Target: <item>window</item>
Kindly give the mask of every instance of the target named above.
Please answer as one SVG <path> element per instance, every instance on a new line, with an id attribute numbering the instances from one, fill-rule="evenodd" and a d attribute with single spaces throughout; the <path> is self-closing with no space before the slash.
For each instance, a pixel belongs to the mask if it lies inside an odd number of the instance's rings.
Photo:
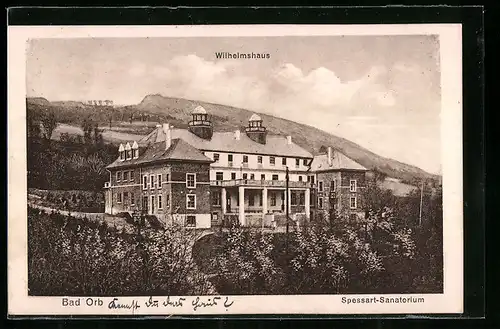
<path id="1" fill-rule="evenodd" d="M 132 150 L 128 150 L 127 153 L 127 159 L 132 159 Z"/>
<path id="2" fill-rule="evenodd" d="M 130 172 L 130 177 L 129 179 L 132 183 L 135 179 L 134 171 L 132 169 Z"/>
<path id="3" fill-rule="evenodd" d="M 321 192 L 323 192 L 323 181 L 319 181 L 318 183 L 319 185 L 318 186 L 318 190 Z"/>
<path id="4" fill-rule="evenodd" d="M 283 157 L 282 160 L 282 165 L 285 165 L 286 167 L 287 161 L 286 157 Z"/>
<path id="5" fill-rule="evenodd" d="M 357 181 L 355 180 L 350 180 L 350 192 L 356 192 L 357 188 Z"/>
<path id="6" fill-rule="evenodd" d="M 150 175 L 150 188 L 153 189 L 156 187 L 155 177 L 154 175 Z"/>
<path id="7" fill-rule="evenodd" d="M 303 165 L 306 166 L 308 165 L 308 160 L 307 159 L 303 159 Z"/>
<path id="8" fill-rule="evenodd" d="M 272 177 L 273 182 L 274 180 L 278 180 L 279 179 L 277 174 L 273 174 Z"/>
<path id="9" fill-rule="evenodd" d="M 223 172 L 216 172 L 216 180 L 218 181 L 222 181 L 223 179 Z"/>
<path id="10" fill-rule="evenodd" d="M 186 174 L 186 187 L 191 188 L 195 188 L 196 186 L 196 174 Z"/>
<path id="11" fill-rule="evenodd" d="M 237 173 L 233 172 L 231 174 L 231 180 L 235 180 L 236 178 L 236 174 Z"/>
<path id="12" fill-rule="evenodd" d="M 120 153 L 120 160 L 123 160 L 121 161 L 125 160 L 125 153 L 126 152 L 122 151 Z"/>
<path id="13" fill-rule="evenodd" d="M 194 194 L 187 194 L 186 197 L 186 208 L 189 209 L 196 209 L 196 195 Z"/>
<path id="14" fill-rule="evenodd" d="M 155 203 L 155 196 L 151 196 L 151 212 L 154 212 L 154 207 L 156 206 Z"/>
<path id="15" fill-rule="evenodd" d="M 248 156 L 247 155 L 243 155 L 243 163 L 247 163 L 248 165 Z"/>
<path id="16" fill-rule="evenodd" d="M 357 207 L 357 200 L 356 196 L 351 196 L 350 199 L 350 208 L 352 209 L 356 209 Z"/>
<path id="17" fill-rule="evenodd" d="M 116 179 L 117 181 L 121 181 L 122 173 L 121 171 L 117 171 L 116 175 Z"/>
<path id="18" fill-rule="evenodd" d="M 158 174 L 157 178 L 158 182 L 158 188 L 161 189 L 162 187 L 162 174 Z"/>
<path id="19" fill-rule="evenodd" d="M 133 158 L 138 158 L 138 151 L 139 150 L 135 149 L 133 151 Z"/>
<path id="20" fill-rule="evenodd" d="M 336 187 L 335 185 L 335 181 L 333 179 L 331 182 L 330 189 L 331 187 L 331 191 L 335 191 Z"/>
<path id="21" fill-rule="evenodd" d="M 351 222 L 356 222 L 357 220 L 357 215 L 355 214 L 350 214 L 350 215 L 349 217 Z"/>
<path id="22" fill-rule="evenodd" d="M 255 180 L 255 174 L 251 173 L 253 174 L 250 174 L 250 178 L 251 180 Z"/>
<path id="23" fill-rule="evenodd" d="M 310 180 L 313 185 L 315 182 L 315 177 L 313 176 L 309 177 L 312 179 Z"/>
<path id="24" fill-rule="evenodd" d="M 135 205 L 135 196 L 133 192 L 131 192 L 130 195 L 130 203 L 131 205 Z"/>
<path id="25" fill-rule="evenodd" d="M 166 180 L 165 181 L 166 183 L 170 181 L 170 175 L 168 174 L 166 174 Z"/>
<path id="26" fill-rule="evenodd" d="M 273 193 L 271 195 L 271 206 L 276 206 L 276 195 L 277 194 Z"/>
<path id="27" fill-rule="evenodd" d="M 233 162 L 233 155 L 232 154 L 228 154 L 228 162 L 231 163 Z"/>
<path id="28" fill-rule="evenodd" d="M 220 206 L 221 204 L 221 193 L 220 191 L 216 191 L 212 193 L 213 198 L 212 201 L 212 205 L 216 206 Z"/>
<path id="29" fill-rule="evenodd" d="M 220 155 L 218 153 L 214 153 L 214 157 L 213 158 L 215 162 L 219 162 Z"/>
<path id="30" fill-rule="evenodd" d="M 251 192 L 250 191 L 248 198 L 249 196 L 249 206 L 254 206 L 255 204 L 255 195 Z"/>
<path id="31" fill-rule="evenodd" d="M 297 195 L 295 191 L 291 191 L 291 205 L 297 205 Z"/>
<path id="32" fill-rule="evenodd" d="M 243 179 L 246 180 L 248 176 L 248 174 L 247 173 L 243 173 Z"/>
<path id="33" fill-rule="evenodd" d="M 163 209 L 162 199 L 162 195 L 158 195 L 158 209 Z"/>
<path id="34" fill-rule="evenodd" d="M 258 156 L 257 161 L 258 159 L 258 164 L 262 164 L 263 158 L 262 156 Z"/>
<path id="35" fill-rule="evenodd" d="M 318 198 L 318 208 L 321 209 L 323 208 L 323 198 L 319 197 L 321 198 Z"/>
<path id="36" fill-rule="evenodd" d="M 263 199 L 262 195 L 260 195 L 259 200 L 259 206 L 261 206 L 262 208 L 263 204 Z"/>
<path id="37" fill-rule="evenodd" d="M 298 167 L 300 166 L 300 159 L 295 159 L 295 166 Z"/>
<path id="38" fill-rule="evenodd" d="M 128 181 L 129 177 L 129 173 L 128 171 L 124 171 L 123 174 L 123 181 Z"/>
<path id="39" fill-rule="evenodd" d="M 273 166 L 275 165 L 275 157 L 270 157 L 270 165 Z"/>
<path id="40" fill-rule="evenodd" d="M 165 197 L 165 204 L 167 208 L 170 207 L 170 196 L 168 193 Z"/>
<path id="41" fill-rule="evenodd" d="M 305 203 L 305 192 L 300 192 L 299 195 L 299 205 L 304 205 Z"/>
<path id="42" fill-rule="evenodd" d="M 196 216 L 191 215 L 187 215 L 189 216 L 186 216 L 186 227 L 196 227 Z"/>
<path id="43" fill-rule="evenodd" d="M 122 203 L 122 193 L 117 193 L 117 201 L 118 203 Z"/>
<path id="44" fill-rule="evenodd" d="M 261 180 L 265 180 L 266 179 L 265 174 L 261 174 Z"/>
<path id="45" fill-rule="evenodd" d="M 124 192 L 123 195 L 123 201 L 126 205 L 127 202 L 128 204 L 129 198 L 128 192 Z"/>
<path id="46" fill-rule="evenodd" d="M 147 189 L 147 175 L 144 175 L 143 178 L 143 189 Z"/>
<path id="47" fill-rule="evenodd" d="M 299 181 L 301 182 L 303 180 L 302 176 L 299 175 L 298 178 Z"/>

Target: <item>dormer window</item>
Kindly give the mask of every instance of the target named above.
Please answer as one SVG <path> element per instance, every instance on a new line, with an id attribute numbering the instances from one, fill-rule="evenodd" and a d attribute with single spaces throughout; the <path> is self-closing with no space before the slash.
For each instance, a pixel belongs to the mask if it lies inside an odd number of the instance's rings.
<path id="1" fill-rule="evenodd" d="M 125 152 L 125 160 L 128 160 L 132 159 L 132 149 L 130 143 L 129 144 L 128 142 L 124 148 Z"/>
<path id="2" fill-rule="evenodd" d="M 136 141 L 135 140 L 131 148 L 132 150 L 132 157 L 133 159 L 137 159 L 139 155 L 139 149 L 138 145 Z"/>
<path id="3" fill-rule="evenodd" d="M 120 160 L 123 161 L 125 160 L 125 149 L 123 145 L 124 144 L 120 144 L 118 152 L 119 152 Z"/>

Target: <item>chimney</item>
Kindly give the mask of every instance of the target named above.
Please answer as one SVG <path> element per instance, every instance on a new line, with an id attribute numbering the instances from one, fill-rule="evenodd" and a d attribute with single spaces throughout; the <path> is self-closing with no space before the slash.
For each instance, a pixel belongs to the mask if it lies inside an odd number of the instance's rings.
<path id="1" fill-rule="evenodd" d="M 292 137 L 290 136 L 285 137 L 287 138 L 287 144 L 290 145 L 292 144 Z"/>
<path id="2" fill-rule="evenodd" d="M 328 147 L 328 151 L 327 155 L 328 165 L 331 166 L 332 166 L 332 148 L 330 147 Z"/>
<path id="3" fill-rule="evenodd" d="M 240 140 L 241 133 L 240 130 L 236 130 L 234 133 L 234 136 L 236 140 Z"/>
<path id="4" fill-rule="evenodd" d="M 165 134 L 165 143 L 166 141 L 165 150 L 166 150 L 170 148 L 172 140 L 171 133 L 170 125 L 168 123 L 164 123 L 163 126 L 163 130 Z"/>

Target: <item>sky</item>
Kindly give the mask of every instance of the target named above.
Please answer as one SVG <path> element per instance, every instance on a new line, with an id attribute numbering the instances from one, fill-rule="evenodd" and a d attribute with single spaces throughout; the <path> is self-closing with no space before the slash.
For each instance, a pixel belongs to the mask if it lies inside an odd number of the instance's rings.
<path id="1" fill-rule="evenodd" d="M 429 172 L 441 174 L 440 112 L 441 102 L 439 48 L 439 37 L 430 35 L 403 35 L 399 36 L 300 36 L 278 37 L 236 37 L 136 38 L 36 39 L 29 41 L 27 53 L 27 97 L 46 97 L 49 101 L 64 100 L 85 101 L 95 99 L 111 99 L 116 104 L 137 104 L 148 94 L 159 94 L 235 106 L 273 115 L 309 125 L 350 140 L 378 154 L 417 166 Z M 269 59 L 217 59 L 216 52 L 269 54 Z"/>

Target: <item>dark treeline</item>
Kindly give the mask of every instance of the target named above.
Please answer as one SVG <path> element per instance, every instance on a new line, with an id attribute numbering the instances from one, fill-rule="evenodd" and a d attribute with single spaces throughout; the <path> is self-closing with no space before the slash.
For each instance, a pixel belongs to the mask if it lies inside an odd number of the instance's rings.
<path id="1" fill-rule="evenodd" d="M 71 190 L 78 189 L 92 191 L 101 191 L 105 182 L 110 179 L 105 167 L 117 157 L 116 146 L 105 144 L 100 130 L 96 121 L 91 117 L 87 117 L 80 121 L 84 136 L 72 136 L 65 134 L 61 135 L 61 141 L 56 141 L 51 139 L 52 134 L 57 126 L 56 114 L 52 110 L 28 111 L 27 124 L 27 155 L 28 177 L 28 187 L 42 189 Z"/>
<path id="2" fill-rule="evenodd" d="M 104 125 L 112 127 L 118 123 L 127 122 L 131 123 L 135 121 L 152 122 L 164 122 L 168 121 L 178 125 L 182 122 L 177 122 L 177 120 L 167 114 L 163 114 L 141 111 L 134 106 L 109 106 L 105 105 L 101 106 L 85 105 L 81 103 L 72 102 L 66 105 L 50 103 L 42 104 L 31 102 L 27 99 L 26 103 L 28 112 L 37 113 L 52 112 L 56 121 L 57 122 L 75 125 L 79 125 L 83 119 L 91 115 L 93 120 L 100 125 Z"/>

